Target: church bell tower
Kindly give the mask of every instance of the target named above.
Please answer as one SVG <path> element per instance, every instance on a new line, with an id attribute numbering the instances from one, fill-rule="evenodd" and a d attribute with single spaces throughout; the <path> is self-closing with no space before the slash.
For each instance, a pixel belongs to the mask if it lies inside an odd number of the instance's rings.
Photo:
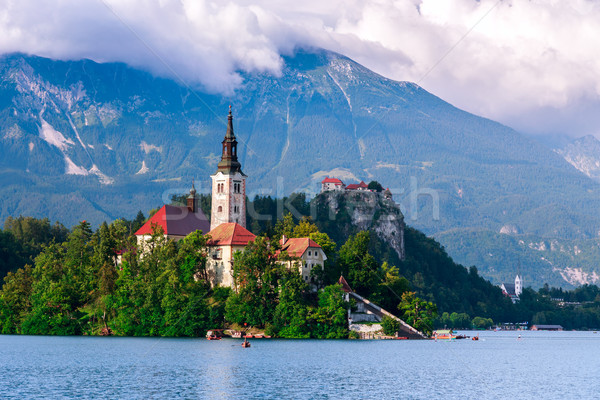
<path id="1" fill-rule="evenodd" d="M 211 175 L 212 185 L 211 230 L 223 223 L 235 222 L 246 228 L 246 208 L 245 181 L 247 177 L 242 171 L 237 155 L 237 141 L 235 137 L 233 128 L 231 106 L 229 108 L 228 122 L 226 134 L 222 144 L 222 156 L 216 173 Z"/>

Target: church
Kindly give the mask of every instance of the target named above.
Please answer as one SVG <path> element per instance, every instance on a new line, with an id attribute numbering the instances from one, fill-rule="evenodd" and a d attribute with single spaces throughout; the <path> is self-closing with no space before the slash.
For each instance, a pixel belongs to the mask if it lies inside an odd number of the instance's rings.
<path id="1" fill-rule="evenodd" d="M 161 228 L 165 237 L 176 241 L 199 229 L 204 233 L 208 232 L 209 239 L 207 243 L 207 272 L 212 285 L 234 287 L 233 274 L 233 255 L 238 251 L 243 251 L 248 244 L 256 239 L 256 235 L 246 229 L 246 176 L 242 171 L 241 165 L 238 159 L 237 142 L 233 127 L 233 118 L 230 105 L 226 132 L 222 145 L 222 155 L 217 167 L 217 171 L 212 175 L 211 208 L 210 223 L 198 205 L 198 198 L 194 187 L 190 190 L 190 194 L 187 198 L 187 207 L 165 205 L 144 224 L 136 233 L 138 244 L 142 251 L 146 251 L 152 234 L 157 227 Z M 322 267 L 327 257 L 320 246 L 308 238 L 287 239 L 283 238 L 282 247 L 289 255 L 298 259 L 293 265 L 297 265 L 303 278 L 308 284 L 311 280 L 311 268 L 318 266 Z M 288 261 L 286 265 L 292 268 L 292 264 Z"/>
<path id="2" fill-rule="evenodd" d="M 515 278 L 514 283 L 502 283 L 500 286 L 503 294 L 511 299 L 512 302 L 515 303 L 520 300 L 519 296 L 521 295 L 523 286 L 522 278 L 517 274 Z"/>

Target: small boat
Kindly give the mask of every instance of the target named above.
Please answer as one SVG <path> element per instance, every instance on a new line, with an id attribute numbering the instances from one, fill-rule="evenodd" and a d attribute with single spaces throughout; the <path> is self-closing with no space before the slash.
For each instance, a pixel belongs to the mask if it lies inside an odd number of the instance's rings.
<path id="1" fill-rule="evenodd" d="M 221 340 L 222 338 L 222 334 L 221 336 L 222 330 L 208 330 L 206 334 L 206 338 L 209 340 Z"/>
<path id="2" fill-rule="evenodd" d="M 250 347 L 250 342 L 246 339 L 241 343 L 243 344 L 241 344 L 243 348 L 247 348 Z"/>
<path id="3" fill-rule="evenodd" d="M 438 331 L 434 331 L 432 337 L 436 340 L 455 340 L 457 337 L 453 332 L 452 330 L 436 330 Z"/>
<path id="4" fill-rule="evenodd" d="M 478 335 L 473 337 L 472 338 L 473 341 L 478 341 L 479 339 Z"/>

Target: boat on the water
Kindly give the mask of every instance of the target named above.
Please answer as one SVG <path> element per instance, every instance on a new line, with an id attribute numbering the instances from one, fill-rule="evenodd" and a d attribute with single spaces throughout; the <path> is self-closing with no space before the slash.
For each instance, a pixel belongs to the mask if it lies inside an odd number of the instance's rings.
<path id="1" fill-rule="evenodd" d="M 432 337 L 436 340 L 454 340 L 457 338 L 457 334 L 456 336 L 451 329 L 449 330 L 438 330 L 434 331 Z"/>
<path id="2" fill-rule="evenodd" d="M 250 347 L 250 343 L 247 339 L 246 337 L 245 340 L 241 343 L 243 344 L 241 344 L 243 348 L 247 348 Z"/>
<path id="3" fill-rule="evenodd" d="M 206 334 L 206 338 L 209 340 L 221 340 L 222 338 L 222 330 L 208 330 Z"/>

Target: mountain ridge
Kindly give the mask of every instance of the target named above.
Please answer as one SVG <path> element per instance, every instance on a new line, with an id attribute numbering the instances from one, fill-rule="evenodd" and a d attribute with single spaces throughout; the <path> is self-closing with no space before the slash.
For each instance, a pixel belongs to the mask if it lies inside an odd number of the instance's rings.
<path id="1" fill-rule="evenodd" d="M 155 77 L 122 64 L 99 64 L 92 61 L 55 61 L 34 56 L 6 55 L 0 59 L 0 153 L 4 156 L 0 163 L 0 220 L 20 214 L 51 218 L 72 225 L 84 218 L 96 224 L 122 216 L 131 216 L 169 201 L 170 195 L 186 192 L 193 178 L 199 192 L 209 192 L 209 175 L 214 172 L 219 155 L 227 105 L 234 104 L 235 131 L 240 143 L 238 152 L 245 172 L 250 175 L 247 193 L 281 197 L 294 191 L 318 192 L 318 183 L 326 174 L 347 180 L 378 180 L 391 189 L 409 224 L 435 237 L 450 230 L 481 229 L 495 233 L 507 226 L 540 240 L 546 238 L 595 240 L 600 230 L 600 186 L 565 161 L 559 154 L 503 125 L 462 111 L 413 83 L 391 81 L 338 54 L 322 50 L 303 50 L 286 57 L 281 76 L 241 74 L 245 82 L 234 95 L 226 96 L 197 92 L 168 79 Z M 478 265 L 483 275 L 487 265 Z"/>

